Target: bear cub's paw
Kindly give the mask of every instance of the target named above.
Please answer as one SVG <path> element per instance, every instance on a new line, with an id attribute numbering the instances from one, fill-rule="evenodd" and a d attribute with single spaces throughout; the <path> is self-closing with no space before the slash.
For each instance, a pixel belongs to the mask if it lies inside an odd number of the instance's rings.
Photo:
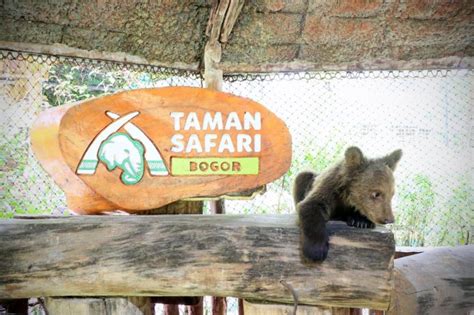
<path id="1" fill-rule="evenodd" d="M 375 227 L 375 224 L 369 220 L 364 216 L 358 213 L 354 213 L 348 217 L 346 222 L 348 226 L 353 226 L 353 227 L 366 229 L 367 228 L 371 229 Z"/>
<path id="2" fill-rule="evenodd" d="M 306 237 L 304 238 L 303 245 L 303 252 L 304 256 L 310 260 L 315 261 L 322 261 L 326 259 L 328 254 L 329 246 L 329 238 L 326 230 L 322 235 L 321 239 L 316 240 L 312 240 Z"/>

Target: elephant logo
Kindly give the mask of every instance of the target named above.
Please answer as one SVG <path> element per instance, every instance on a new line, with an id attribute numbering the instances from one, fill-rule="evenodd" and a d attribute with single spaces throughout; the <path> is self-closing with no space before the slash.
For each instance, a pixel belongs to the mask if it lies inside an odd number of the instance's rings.
<path id="1" fill-rule="evenodd" d="M 98 133 L 90 144 L 79 163 L 76 174 L 81 175 L 94 175 L 100 161 L 106 165 L 108 171 L 112 171 L 117 168 L 122 169 L 121 180 L 125 185 L 133 185 L 139 183 L 143 177 L 145 172 L 145 160 L 151 176 L 167 176 L 169 173 L 167 168 L 160 153 L 149 137 L 144 134 L 143 131 L 130 121 L 141 113 L 137 111 L 133 112 L 121 116 L 112 112 L 108 111 L 104 113 L 113 121 Z M 128 133 L 118 132 L 121 127 Z"/>
<path id="2" fill-rule="evenodd" d="M 138 141 L 133 139 L 126 134 L 117 132 L 108 137 L 99 147 L 98 157 L 106 166 L 109 171 L 113 170 L 117 167 L 123 170 L 122 171 L 121 179 L 124 184 L 131 185 L 138 183 L 142 178 L 144 174 L 144 146 Z"/>

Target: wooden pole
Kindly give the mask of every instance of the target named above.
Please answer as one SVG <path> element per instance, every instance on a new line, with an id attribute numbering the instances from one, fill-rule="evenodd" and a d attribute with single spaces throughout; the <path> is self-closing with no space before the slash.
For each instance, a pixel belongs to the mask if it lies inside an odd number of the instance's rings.
<path id="1" fill-rule="evenodd" d="M 299 242 L 300 234 L 295 215 L 236 216 L 174 215 L 158 216 L 81 216 L 44 219 L 20 219 L 0 220 L 0 279 L 0 296 L 6 298 L 21 298 L 41 296 L 227 296 L 292 304 L 294 298 L 279 281 L 284 280 L 297 292 L 300 304 L 346 307 L 365 307 L 373 309 L 387 309 L 392 288 L 392 266 L 394 251 L 393 235 L 383 227 L 367 230 L 351 228 L 341 222 L 329 223 L 330 243 L 329 257 L 322 263 L 308 263 L 300 257 Z"/>
<path id="2" fill-rule="evenodd" d="M 243 5 L 243 1 L 235 0 L 216 0 L 213 4 L 206 32 L 210 39 L 205 46 L 204 57 L 204 75 L 206 88 L 221 91 L 223 83 L 223 72 L 218 69 L 222 54 L 222 49 L 220 40 L 223 35 L 226 42 L 230 33 Z M 225 297 L 212 297 L 212 315 L 222 315 L 226 314 L 227 305 Z M 215 201 L 210 201 L 210 212 L 213 214 L 225 214 L 225 206 L 223 198 Z M 224 34 L 221 35 L 221 34 L 224 29 Z"/>

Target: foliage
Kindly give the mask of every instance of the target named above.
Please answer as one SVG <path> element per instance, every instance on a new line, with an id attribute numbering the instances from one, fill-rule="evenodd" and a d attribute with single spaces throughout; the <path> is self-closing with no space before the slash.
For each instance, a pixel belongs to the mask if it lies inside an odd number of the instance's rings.
<path id="1" fill-rule="evenodd" d="M 430 216 L 433 212 L 435 203 L 435 194 L 431 180 L 427 176 L 420 174 L 416 174 L 411 182 L 406 180 L 402 184 L 399 190 L 398 195 L 399 202 L 398 207 L 399 211 L 395 212 L 397 225 L 394 227 L 395 231 L 401 230 L 397 234 L 397 240 L 399 245 L 414 246 L 424 246 L 425 241 L 423 232 L 428 226 Z"/>
<path id="2" fill-rule="evenodd" d="M 436 234 L 436 241 L 432 244 L 436 246 L 445 245 L 467 245 L 469 241 L 469 230 L 474 224 L 474 215 L 472 207 L 474 203 L 474 190 L 469 181 L 468 176 L 466 176 L 461 178 L 457 181 L 459 184 L 453 191 L 452 195 L 438 211 L 438 229 L 434 230 Z M 462 226 L 458 222 L 463 222 Z"/>
<path id="3" fill-rule="evenodd" d="M 117 69 L 99 65 L 81 64 L 76 65 L 68 64 L 55 64 L 50 69 L 48 79 L 43 86 L 43 93 L 51 106 L 56 106 L 116 92 L 116 91 L 134 88 L 149 87 L 159 80 L 165 79 L 166 75 L 158 73 L 135 71 L 127 69 Z"/>

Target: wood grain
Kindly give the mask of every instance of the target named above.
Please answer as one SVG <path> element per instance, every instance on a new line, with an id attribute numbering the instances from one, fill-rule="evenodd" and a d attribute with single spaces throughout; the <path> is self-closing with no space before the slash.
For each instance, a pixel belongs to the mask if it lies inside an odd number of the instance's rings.
<path id="1" fill-rule="evenodd" d="M 16 219 L 0 221 L 0 279 L 0 296 L 7 298 L 19 298 L 39 296 L 226 296 L 293 304 L 292 294 L 279 282 L 283 279 L 295 289 L 301 304 L 341 307 L 365 307 L 373 309 L 384 309 L 388 308 L 392 284 L 394 245 L 393 235 L 385 228 L 379 227 L 373 230 L 362 230 L 349 227 L 339 221 L 329 223 L 331 249 L 327 260 L 322 263 L 312 263 L 301 260 L 299 246 L 299 232 L 295 215 L 239 216 L 165 215 L 161 216 L 83 216 L 49 219 Z"/>

